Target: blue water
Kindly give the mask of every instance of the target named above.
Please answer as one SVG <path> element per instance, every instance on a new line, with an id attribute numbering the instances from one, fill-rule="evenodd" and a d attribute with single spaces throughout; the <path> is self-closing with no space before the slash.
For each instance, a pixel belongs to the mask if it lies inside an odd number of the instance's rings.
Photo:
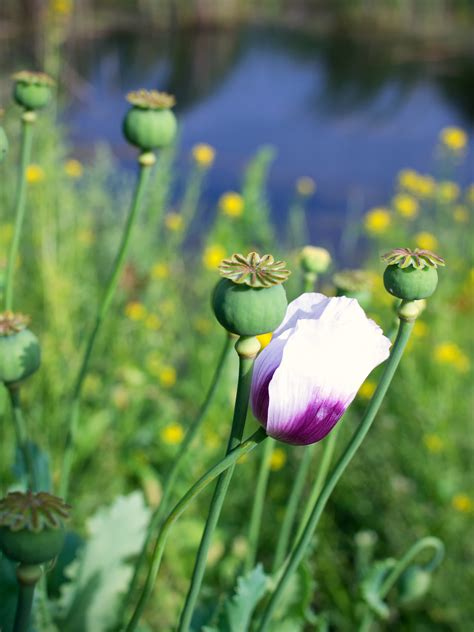
<path id="1" fill-rule="evenodd" d="M 176 93 L 181 130 L 179 164 L 184 168 L 193 144 L 203 141 L 216 147 L 217 158 L 208 179 L 204 199 L 210 209 L 224 190 L 239 189 L 244 167 L 260 145 L 273 145 L 277 156 L 271 169 L 268 192 L 277 225 L 282 227 L 298 176 L 311 176 L 317 183 L 317 193 L 308 204 L 311 239 L 333 242 L 352 200 L 361 211 L 389 201 L 397 171 L 409 167 L 424 172 L 432 171 L 434 150 L 439 132 L 446 125 L 460 125 L 472 135 L 474 128 L 473 92 L 464 94 L 463 85 L 472 85 L 473 60 L 460 58 L 419 60 L 373 49 L 356 44 L 277 31 L 249 30 L 191 36 L 189 32 L 178 33 L 180 52 L 154 35 L 121 35 L 88 43 L 87 51 L 79 51 L 79 69 L 89 85 L 86 91 L 71 103 L 66 115 L 79 154 L 96 141 L 108 141 L 126 169 L 134 154 L 121 137 L 120 121 L 127 107 L 122 95 L 141 86 L 169 90 Z M 474 152 L 471 148 L 457 178 L 464 184 L 474 180 Z M 228 59 L 220 61 L 223 45 Z"/>

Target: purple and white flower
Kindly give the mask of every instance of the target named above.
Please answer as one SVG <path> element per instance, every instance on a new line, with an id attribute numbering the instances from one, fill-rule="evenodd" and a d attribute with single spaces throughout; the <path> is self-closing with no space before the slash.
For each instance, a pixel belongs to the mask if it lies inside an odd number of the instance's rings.
<path id="1" fill-rule="evenodd" d="M 321 440 L 329 433 L 353 400 L 358 390 L 368 374 L 388 357 L 391 343 L 379 326 L 367 317 L 357 300 L 344 297 L 329 298 L 319 293 L 305 293 L 289 304 L 284 321 L 275 332 L 270 343 L 258 356 L 255 363 L 251 396 L 253 412 L 271 437 L 294 445 L 307 445 Z"/>

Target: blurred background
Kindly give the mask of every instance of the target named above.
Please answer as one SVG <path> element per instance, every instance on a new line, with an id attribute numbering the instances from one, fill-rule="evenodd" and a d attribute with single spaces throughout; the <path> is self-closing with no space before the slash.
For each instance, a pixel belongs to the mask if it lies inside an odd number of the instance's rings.
<path id="1" fill-rule="evenodd" d="M 336 248 L 336 235 L 349 211 L 353 214 L 386 201 L 396 173 L 407 166 L 425 173 L 433 166 L 433 146 L 442 127 L 455 124 L 470 132 L 474 127 L 474 3 L 470 0 L 380 0 L 338 0 L 334 2 L 311 0 L 163 0 L 2 0 L 0 7 L 0 45 L 1 97 L 8 98 L 10 73 L 25 67 L 45 68 L 55 76 L 60 72 L 64 109 L 60 112 L 77 156 L 86 162 L 97 142 L 107 141 L 122 164 L 127 168 L 134 154 L 124 143 L 118 123 L 126 109 L 124 93 L 143 86 L 175 93 L 181 126 L 180 151 L 181 161 L 194 144 L 206 140 L 220 155 L 206 186 L 205 200 L 213 204 L 225 189 L 238 189 L 243 167 L 258 146 L 269 145 L 276 151 L 268 183 L 273 218 L 281 231 L 296 179 L 303 175 L 313 178 L 319 188 L 308 217 L 310 235 Z M 474 157 L 471 151 L 458 175 L 464 185 L 474 170 Z"/>

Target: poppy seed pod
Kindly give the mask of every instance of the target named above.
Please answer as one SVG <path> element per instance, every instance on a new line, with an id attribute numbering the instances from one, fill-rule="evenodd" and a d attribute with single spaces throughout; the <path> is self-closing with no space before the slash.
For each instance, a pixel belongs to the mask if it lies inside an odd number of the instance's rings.
<path id="1" fill-rule="evenodd" d="M 9 145 L 7 137 L 3 127 L 0 126 L 0 163 L 4 160 L 7 154 Z"/>
<path id="2" fill-rule="evenodd" d="M 7 385 L 11 385 L 23 381 L 40 367 L 41 354 L 40 347 L 37 337 L 27 328 L 29 318 L 21 314 L 16 314 L 8 311 L 0 314 L 0 381 Z"/>
<path id="3" fill-rule="evenodd" d="M 410 606 L 420 601 L 426 594 L 430 588 L 432 577 L 430 572 L 418 565 L 414 565 L 406 569 L 400 578 L 399 582 L 400 596 L 401 603 L 406 606 Z"/>
<path id="4" fill-rule="evenodd" d="M 127 94 L 127 99 L 132 106 L 126 115 L 123 124 L 123 133 L 129 142 L 143 151 L 149 151 L 170 145 L 176 136 L 177 124 L 175 116 L 171 110 L 175 103 L 174 97 L 165 93 L 154 91 L 141 90 Z"/>
<path id="5" fill-rule="evenodd" d="M 273 331 L 283 320 L 287 306 L 286 292 L 281 284 L 288 278 L 290 273 L 285 268 L 285 263 L 281 261 L 275 262 L 271 255 L 260 256 L 254 252 L 245 257 L 240 254 L 235 254 L 229 259 L 224 260 L 218 268 L 223 277 L 215 287 L 212 298 L 212 305 L 216 318 L 227 331 L 242 336 L 254 336 Z"/>
<path id="6" fill-rule="evenodd" d="M 427 298 L 433 294 L 437 286 L 438 280 L 437 266 L 445 266 L 445 260 L 428 250 L 399 248 L 386 253 L 382 258 L 388 265 L 384 273 L 384 284 L 387 291 L 394 296 L 409 301 Z"/>
<path id="7" fill-rule="evenodd" d="M 309 245 L 302 248 L 299 255 L 299 261 L 303 271 L 318 274 L 322 274 L 326 272 L 331 264 L 331 255 L 325 248 L 312 246 Z"/>
<path id="8" fill-rule="evenodd" d="M 41 72 L 22 71 L 17 73 L 12 77 L 15 82 L 13 95 L 16 102 L 27 110 L 36 110 L 44 108 L 49 102 L 52 96 L 52 90 L 55 85 L 55 81 L 46 74 Z"/>
<path id="9" fill-rule="evenodd" d="M 65 530 L 64 523 L 69 517 L 70 506 L 64 503 L 61 499 L 44 492 L 35 493 L 28 491 L 24 493 L 18 492 L 10 493 L 4 498 L 0 500 L 0 550 L 11 560 L 28 565 L 42 564 L 50 561 L 57 557 L 63 547 L 65 536 Z"/>

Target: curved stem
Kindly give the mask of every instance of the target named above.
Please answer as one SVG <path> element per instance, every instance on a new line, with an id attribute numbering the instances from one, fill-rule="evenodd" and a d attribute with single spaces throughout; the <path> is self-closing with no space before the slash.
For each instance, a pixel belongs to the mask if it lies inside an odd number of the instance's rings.
<path id="1" fill-rule="evenodd" d="M 21 406 L 20 390 L 20 386 L 16 385 L 7 387 L 12 408 L 15 430 L 17 447 L 23 459 L 27 475 L 28 485 L 32 491 L 38 491 L 34 462 L 28 440 L 26 427 Z"/>
<path id="2" fill-rule="evenodd" d="M 132 632 L 136 629 L 146 603 L 152 592 L 160 566 L 163 553 L 169 531 L 174 523 L 193 500 L 217 477 L 227 470 L 233 468 L 237 460 L 250 452 L 258 445 L 267 438 L 264 428 L 259 428 L 251 437 L 232 450 L 218 463 L 214 466 L 196 482 L 174 507 L 164 522 L 159 533 L 153 550 L 152 559 L 146 581 L 139 600 L 132 616 L 124 632 Z"/>
<path id="3" fill-rule="evenodd" d="M 66 444 L 63 459 L 62 474 L 60 486 L 60 496 L 66 500 L 69 489 L 69 482 L 76 436 L 79 422 L 80 402 L 83 384 L 88 371 L 90 359 L 97 336 L 106 315 L 109 309 L 117 287 L 129 249 L 131 234 L 134 223 L 142 203 L 153 162 L 150 158 L 150 154 L 143 154 L 140 158 L 140 171 L 130 210 L 122 236 L 120 245 L 98 310 L 93 328 L 89 336 L 73 390 L 71 409 L 67 424 L 67 433 Z"/>
<path id="4" fill-rule="evenodd" d="M 317 443 L 304 448 L 303 453 L 288 501 L 283 521 L 279 531 L 279 535 L 276 546 L 272 573 L 276 573 L 283 563 L 288 549 L 288 545 L 296 516 L 307 476 L 313 457 Z"/>
<path id="5" fill-rule="evenodd" d="M 309 500 L 306 505 L 304 513 L 298 529 L 294 544 L 295 546 L 302 534 L 304 527 L 308 521 L 311 513 L 311 511 L 317 501 L 328 473 L 337 440 L 337 437 L 341 427 L 340 422 L 331 432 L 324 443 L 324 447 L 323 452 L 315 482 L 313 486 Z"/>
<path id="6" fill-rule="evenodd" d="M 434 554 L 430 561 L 425 565 L 425 570 L 429 572 L 433 572 L 443 560 L 445 548 L 443 542 L 436 537 L 428 536 L 417 541 L 405 554 L 402 558 L 400 558 L 384 580 L 379 591 L 379 595 L 382 600 L 385 598 L 403 573 L 420 553 L 427 549 L 433 549 Z M 375 616 L 371 610 L 367 610 L 361 623 L 359 630 L 368 632 Z"/>
<path id="7" fill-rule="evenodd" d="M 26 171 L 30 161 L 32 141 L 33 127 L 35 116 L 29 116 L 34 113 L 25 112 L 22 117 L 22 137 L 20 155 L 20 161 L 15 206 L 15 220 L 14 231 L 8 257 L 5 285 L 5 310 L 11 310 L 13 303 L 13 280 L 15 265 L 19 247 L 24 220 L 26 204 Z"/>
<path id="8" fill-rule="evenodd" d="M 36 583 L 40 579 L 42 572 L 40 566 L 31 566 L 20 564 L 17 569 L 18 593 L 18 598 L 13 628 L 13 632 L 28 632 L 33 602 Z"/>
<path id="9" fill-rule="evenodd" d="M 394 375 L 413 327 L 414 321 L 401 320 L 397 336 L 390 356 L 386 364 L 383 374 L 371 401 L 358 428 L 354 433 L 348 445 L 336 464 L 324 486 L 312 511 L 309 519 L 296 546 L 291 555 L 257 628 L 258 632 L 266 632 L 269 628 L 274 612 L 290 578 L 297 569 L 311 541 L 324 509 L 333 491 L 345 470 L 362 443 L 373 422 Z"/>
<path id="10" fill-rule="evenodd" d="M 179 472 L 187 455 L 190 447 L 205 418 L 216 393 L 221 379 L 226 362 L 235 339 L 228 334 L 209 389 L 196 417 L 189 427 L 183 441 L 163 484 L 163 491 L 159 506 L 153 514 L 148 527 L 146 538 L 139 556 L 135 564 L 134 573 L 127 592 L 123 606 L 124 614 L 129 605 L 136 589 L 140 572 L 146 557 L 147 550 L 153 534 L 158 526 L 162 521 L 168 511 L 170 498 Z"/>
<path id="11" fill-rule="evenodd" d="M 187 632 L 190 626 L 195 606 L 202 582 L 206 565 L 208 552 L 214 531 L 218 522 L 227 491 L 234 471 L 233 465 L 218 479 L 209 510 L 208 516 L 196 559 L 190 586 L 178 626 L 178 632 Z M 239 354 L 239 376 L 233 420 L 227 447 L 227 454 L 241 442 L 247 414 L 254 360 L 260 346 L 256 339 L 241 337 L 236 344 L 236 349 Z M 255 349 L 255 353 L 247 353 L 244 346 L 248 343 L 248 349 Z"/>
<path id="12" fill-rule="evenodd" d="M 248 548 L 244 566 L 244 572 L 248 572 L 254 567 L 256 559 L 265 498 L 270 471 L 271 459 L 275 445 L 275 441 L 271 440 L 266 443 L 261 458 L 261 462 L 255 492 L 254 500 L 251 513 L 248 534 Z"/>

